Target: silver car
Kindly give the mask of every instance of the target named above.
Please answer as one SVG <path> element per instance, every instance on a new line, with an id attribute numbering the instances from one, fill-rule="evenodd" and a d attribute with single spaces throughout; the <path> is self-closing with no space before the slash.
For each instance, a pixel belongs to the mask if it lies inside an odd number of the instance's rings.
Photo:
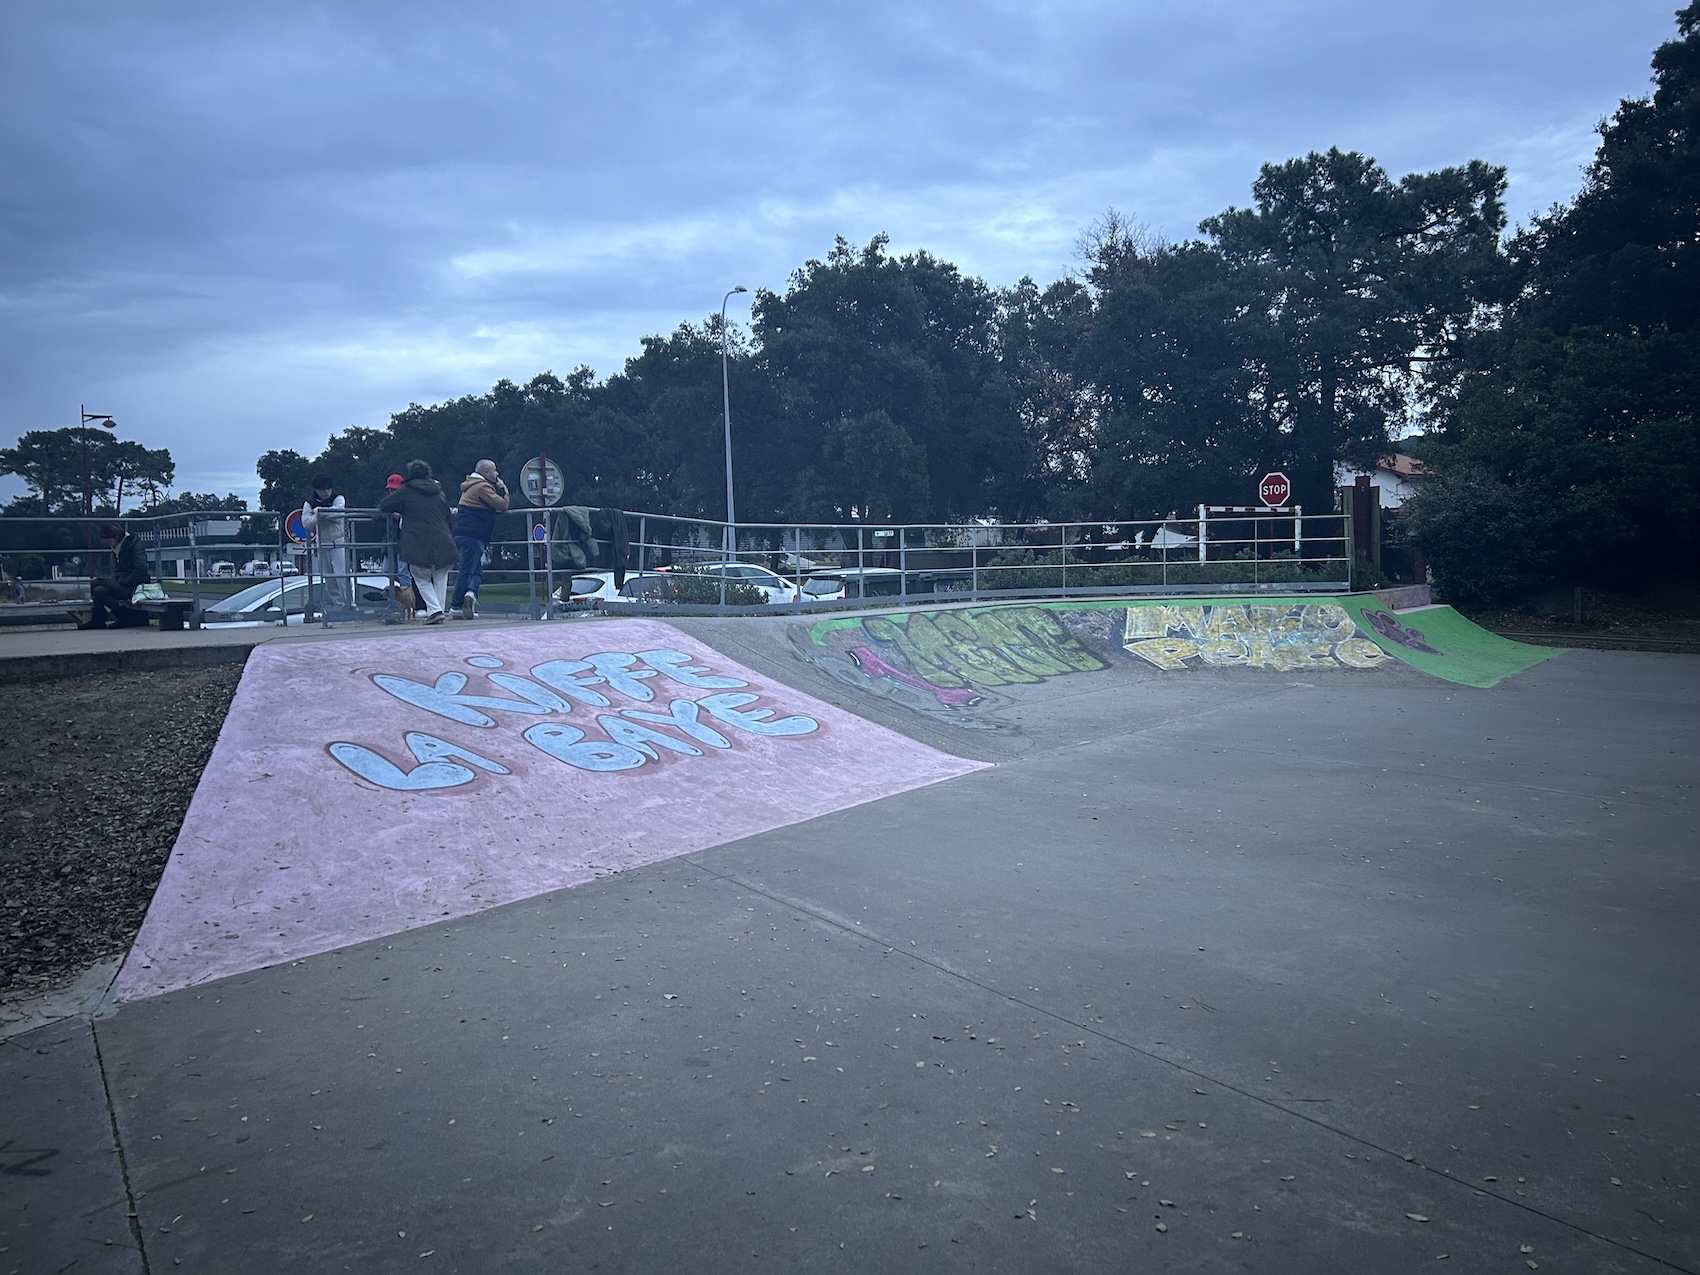
<path id="1" fill-rule="evenodd" d="M 276 623 L 297 624 L 303 623 L 310 582 L 315 611 L 323 613 L 329 600 L 322 576 L 263 581 L 203 608 L 202 627 L 249 627 Z M 390 581 L 387 576 L 363 574 L 352 578 L 357 608 L 369 610 L 384 606 L 390 599 Z M 332 606 L 332 612 L 346 609 Z"/>

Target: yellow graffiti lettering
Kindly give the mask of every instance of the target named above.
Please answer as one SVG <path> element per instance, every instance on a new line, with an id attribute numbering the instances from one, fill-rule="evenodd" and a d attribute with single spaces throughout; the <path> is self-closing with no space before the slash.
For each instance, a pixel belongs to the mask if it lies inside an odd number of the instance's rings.
<path id="1" fill-rule="evenodd" d="M 1273 651 L 1273 667 L 1279 671 L 1286 672 L 1322 666 L 1333 666 L 1335 662 L 1331 646 L 1324 644 L 1313 644 L 1299 641 L 1274 644 Z"/>
<path id="2" fill-rule="evenodd" d="M 1268 630 L 1268 618 L 1254 615 L 1249 607 L 1214 606 L 1208 609 L 1202 630 L 1195 630 L 1196 636 L 1203 641 L 1225 637 L 1234 639 Z"/>
<path id="3" fill-rule="evenodd" d="M 1185 667 L 1184 661 L 1199 654 L 1198 644 L 1191 640 L 1165 637 L 1148 639 L 1127 645 L 1126 650 L 1141 657 L 1160 668 L 1167 670 L 1179 670 Z"/>
<path id="4" fill-rule="evenodd" d="M 1341 642 L 1334 647 L 1334 653 L 1341 663 L 1354 668 L 1372 668 L 1379 665 L 1388 658 L 1385 652 L 1373 642 L 1359 637 L 1353 637 Z"/>
<path id="5" fill-rule="evenodd" d="M 1249 664 L 1252 658 L 1248 644 L 1236 637 L 1226 636 L 1196 643 L 1197 653 L 1205 664 L 1214 667 L 1229 667 Z"/>
<path id="6" fill-rule="evenodd" d="M 1167 637 L 1169 629 L 1169 608 L 1164 606 L 1134 606 L 1127 609 L 1124 642 L 1130 643 L 1145 638 Z"/>
<path id="7" fill-rule="evenodd" d="M 1206 666 L 1267 668 L 1285 672 L 1322 666 L 1376 667 L 1387 658 L 1378 646 L 1360 637 L 1351 616 L 1336 603 L 1281 605 L 1234 604 L 1191 607 L 1129 607 L 1123 648 L 1165 669 L 1178 669 L 1194 658 Z"/>

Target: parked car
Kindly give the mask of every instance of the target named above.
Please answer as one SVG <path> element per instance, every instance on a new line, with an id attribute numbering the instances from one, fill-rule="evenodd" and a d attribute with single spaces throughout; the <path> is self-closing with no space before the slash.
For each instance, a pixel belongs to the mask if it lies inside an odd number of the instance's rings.
<path id="1" fill-rule="evenodd" d="M 556 603 L 578 608 L 596 607 L 607 601 L 632 601 L 648 596 L 654 596 L 664 584 L 666 578 L 655 572 L 626 573 L 622 587 L 616 588 L 612 571 L 577 572 L 567 584 L 557 588 L 554 595 Z"/>
<path id="2" fill-rule="evenodd" d="M 910 569 L 905 590 L 905 574 L 899 568 L 865 567 L 818 573 L 804 581 L 804 600 L 830 600 L 911 596 L 966 592 L 972 588 L 973 571 L 966 568 L 952 568 L 921 570 Z"/>
<path id="3" fill-rule="evenodd" d="M 202 627 L 240 627 L 279 623 L 298 624 L 303 621 L 309 583 L 309 577 L 296 576 L 288 579 L 263 581 L 242 590 L 202 610 Z M 386 576 L 361 575 L 353 578 L 357 605 L 369 609 L 388 604 L 390 581 Z M 323 608 L 326 597 L 324 580 L 316 575 L 311 578 L 315 608 Z"/>
<path id="4" fill-rule="evenodd" d="M 805 597 L 823 600 L 834 599 L 853 599 L 869 597 L 895 597 L 902 593 L 902 573 L 898 568 L 867 567 L 819 574 L 805 581 Z"/>
<path id="5" fill-rule="evenodd" d="M 296 570 L 292 564 L 285 562 L 275 562 L 262 559 L 255 559 L 242 564 L 237 574 L 243 577 L 264 577 L 294 574 Z"/>
<path id="6" fill-rule="evenodd" d="M 766 594 L 768 603 L 786 603 L 798 600 L 799 592 L 796 582 L 764 567 L 749 563 L 721 561 L 717 562 L 678 564 L 674 569 L 685 569 L 702 574 L 717 576 L 724 573 L 728 580 L 735 580 L 756 587 Z"/>
<path id="7" fill-rule="evenodd" d="M 803 601 L 828 601 L 845 599 L 847 595 L 845 581 L 841 577 L 834 575 L 817 575 L 806 578 L 803 583 Z"/>
<path id="8" fill-rule="evenodd" d="M 208 575 L 215 578 L 234 578 L 237 574 L 237 568 L 235 563 L 228 561 L 216 561 L 211 563 L 208 569 Z"/>

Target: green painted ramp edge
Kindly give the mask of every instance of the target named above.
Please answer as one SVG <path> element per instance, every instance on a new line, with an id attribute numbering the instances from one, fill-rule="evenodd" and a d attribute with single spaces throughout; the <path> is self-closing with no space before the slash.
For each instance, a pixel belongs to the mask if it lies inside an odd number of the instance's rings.
<path id="1" fill-rule="evenodd" d="M 1511 641 L 1478 626 L 1451 607 L 1443 605 L 1394 614 L 1372 594 L 1342 596 L 1335 599 L 1351 616 L 1362 633 L 1391 655 L 1418 670 L 1454 683 L 1485 689 L 1511 676 L 1564 653 L 1565 648 L 1538 646 Z M 1428 650 L 1407 646 L 1381 633 L 1366 616 L 1367 611 L 1393 616 L 1405 634 L 1415 636 Z"/>

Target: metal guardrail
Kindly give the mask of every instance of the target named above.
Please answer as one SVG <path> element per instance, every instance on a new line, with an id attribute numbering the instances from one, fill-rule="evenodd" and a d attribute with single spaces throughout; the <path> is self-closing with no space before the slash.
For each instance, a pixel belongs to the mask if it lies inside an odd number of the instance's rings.
<path id="1" fill-rule="evenodd" d="M 626 569 L 637 581 L 623 596 L 598 601 L 598 609 L 622 612 L 746 613 L 1007 598 L 1340 592 L 1349 587 L 1352 552 L 1349 515 L 1301 515 L 1298 511 L 1201 507 L 1198 518 L 1099 522 L 908 524 L 738 523 L 646 513 L 626 514 L 630 538 Z M 370 619 L 394 607 L 377 582 L 397 576 L 392 520 L 372 509 L 347 509 L 341 542 L 296 544 L 275 512 L 138 515 L 120 519 L 145 544 L 155 576 L 203 614 L 242 586 L 301 584 L 280 589 L 281 607 L 261 618 L 276 623 Z M 573 610 L 571 580 L 612 565 L 597 560 L 579 569 L 565 551 L 564 512 L 560 508 L 520 510 L 501 516 L 488 550 L 479 610 L 550 618 Z M 62 587 L 86 593 L 93 527 L 109 518 L 0 518 L 0 558 L 14 574 L 27 561 Z M 759 568 L 782 602 L 739 602 L 738 574 L 743 567 Z M 105 570 L 106 553 L 95 549 L 95 575 Z"/>

